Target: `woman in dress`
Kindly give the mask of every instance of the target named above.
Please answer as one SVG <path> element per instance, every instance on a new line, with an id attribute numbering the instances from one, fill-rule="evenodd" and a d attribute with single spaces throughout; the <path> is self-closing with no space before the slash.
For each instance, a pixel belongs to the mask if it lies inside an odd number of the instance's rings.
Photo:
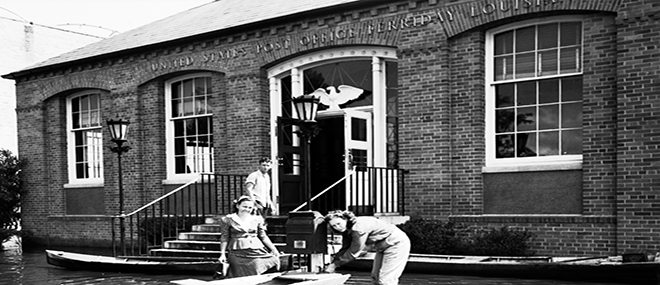
<path id="1" fill-rule="evenodd" d="M 327 266 L 324 271 L 332 273 L 336 268 L 353 260 L 366 252 L 368 247 L 373 247 L 376 252 L 371 273 L 372 284 L 387 285 L 397 285 L 407 263 L 410 253 L 411 244 L 407 235 L 395 225 L 374 217 L 356 217 L 351 211 L 333 211 L 324 217 L 325 221 L 336 231 L 342 233 L 342 247 L 335 256 L 332 263 Z"/>
<path id="2" fill-rule="evenodd" d="M 237 211 L 222 218 L 221 235 L 221 255 L 218 260 L 222 263 L 228 263 L 229 267 L 227 273 L 227 278 L 261 274 L 271 268 L 276 267 L 279 269 L 280 261 L 280 254 L 269 238 L 266 234 L 266 227 L 263 217 L 254 214 L 254 201 L 248 196 L 242 196 L 234 202 Z"/>

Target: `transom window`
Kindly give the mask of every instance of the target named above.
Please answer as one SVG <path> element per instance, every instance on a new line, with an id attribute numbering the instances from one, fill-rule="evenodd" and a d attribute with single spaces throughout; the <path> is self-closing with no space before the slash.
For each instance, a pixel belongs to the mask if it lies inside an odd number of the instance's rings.
<path id="1" fill-rule="evenodd" d="M 169 111 L 168 136 L 169 146 L 168 156 L 172 158 L 168 164 L 169 173 L 175 175 L 213 172 L 213 120 L 209 102 L 213 92 L 211 77 L 207 75 L 195 75 L 173 80 L 168 83 L 168 101 Z"/>
<path id="2" fill-rule="evenodd" d="M 505 163 L 521 164 L 554 161 L 567 161 L 581 159 L 582 151 L 582 22 L 574 20 L 559 20 L 494 31 L 488 34 L 487 64 L 492 67 L 487 75 L 487 83 L 491 86 L 487 90 L 487 128 L 489 132 L 487 139 L 487 165 L 495 165 Z"/>
<path id="3" fill-rule="evenodd" d="M 95 183 L 103 181 L 103 162 L 102 135 L 100 91 L 88 91 L 76 94 L 68 98 L 67 102 L 69 134 L 69 183 Z"/>

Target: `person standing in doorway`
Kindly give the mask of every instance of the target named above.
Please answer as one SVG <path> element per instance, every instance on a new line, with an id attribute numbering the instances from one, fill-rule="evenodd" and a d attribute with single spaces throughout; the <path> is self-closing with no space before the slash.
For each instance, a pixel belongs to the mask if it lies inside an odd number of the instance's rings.
<path id="1" fill-rule="evenodd" d="M 335 231 L 342 233 L 342 247 L 328 266 L 323 271 L 331 273 L 338 267 L 348 263 L 366 252 L 368 247 L 373 247 L 376 252 L 371 273 L 372 284 L 383 285 L 397 285 L 407 263 L 410 254 L 411 244 L 407 235 L 395 225 L 371 216 L 356 217 L 351 211 L 332 211 L 323 218 Z"/>
<path id="2" fill-rule="evenodd" d="M 268 214 L 275 215 L 278 214 L 270 197 L 271 183 L 269 172 L 271 168 L 271 159 L 265 157 L 258 160 L 259 165 L 257 170 L 248 175 L 245 182 L 246 195 L 250 196 L 255 202 L 256 211 L 265 219 Z"/>

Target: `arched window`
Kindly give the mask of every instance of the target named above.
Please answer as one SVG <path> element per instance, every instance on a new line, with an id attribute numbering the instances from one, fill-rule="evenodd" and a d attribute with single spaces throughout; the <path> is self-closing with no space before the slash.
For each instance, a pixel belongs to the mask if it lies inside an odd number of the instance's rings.
<path id="1" fill-rule="evenodd" d="M 209 102 L 214 90 L 212 84 L 211 75 L 205 74 L 193 74 L 175 78 L 166 82 L 166 109 L 167 159 L 168 179 L 192 177 L 192 174 L 214 172 L 213 161 L 213 118 Z"/>
<path id="2" fill-rule="evenodd" d="M 90 90 L 77 93 L 67 98 L 68 159 L 69 184 L 90 184 L 103 183 L 103 153 L 101 111 L 101 91 L 97 90 Z"/>
<path id="3" fill-rule="evenodd" d="M 488 31 L 486 39 L 486 96 L 486 126 L 487 166 L 530 165 L 545 165 L 555 163 L 581 162 L 582 154 L 582 22 L 580 18 L 572 17 L 555 17 L 537 21 L 520 23 Z"/>

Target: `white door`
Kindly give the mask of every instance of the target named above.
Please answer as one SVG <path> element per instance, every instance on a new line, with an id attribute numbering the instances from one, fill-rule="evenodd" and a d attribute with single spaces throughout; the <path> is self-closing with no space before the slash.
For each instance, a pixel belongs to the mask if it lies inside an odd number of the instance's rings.
<path id="1" fill-rule="evenodd" d="M 346 183 L 346 196 L 347 208 L 357 214 L 368 214 L 373 213 L 374 209 L 375 195 L 371 186 L 367 167 L 373 166 L 373 136 L 372 113 L 352 110 L 345 110 L 344 118 L 345 164 L 347 174 L 355 170 L 355 174 L 347 178 Z"/>

